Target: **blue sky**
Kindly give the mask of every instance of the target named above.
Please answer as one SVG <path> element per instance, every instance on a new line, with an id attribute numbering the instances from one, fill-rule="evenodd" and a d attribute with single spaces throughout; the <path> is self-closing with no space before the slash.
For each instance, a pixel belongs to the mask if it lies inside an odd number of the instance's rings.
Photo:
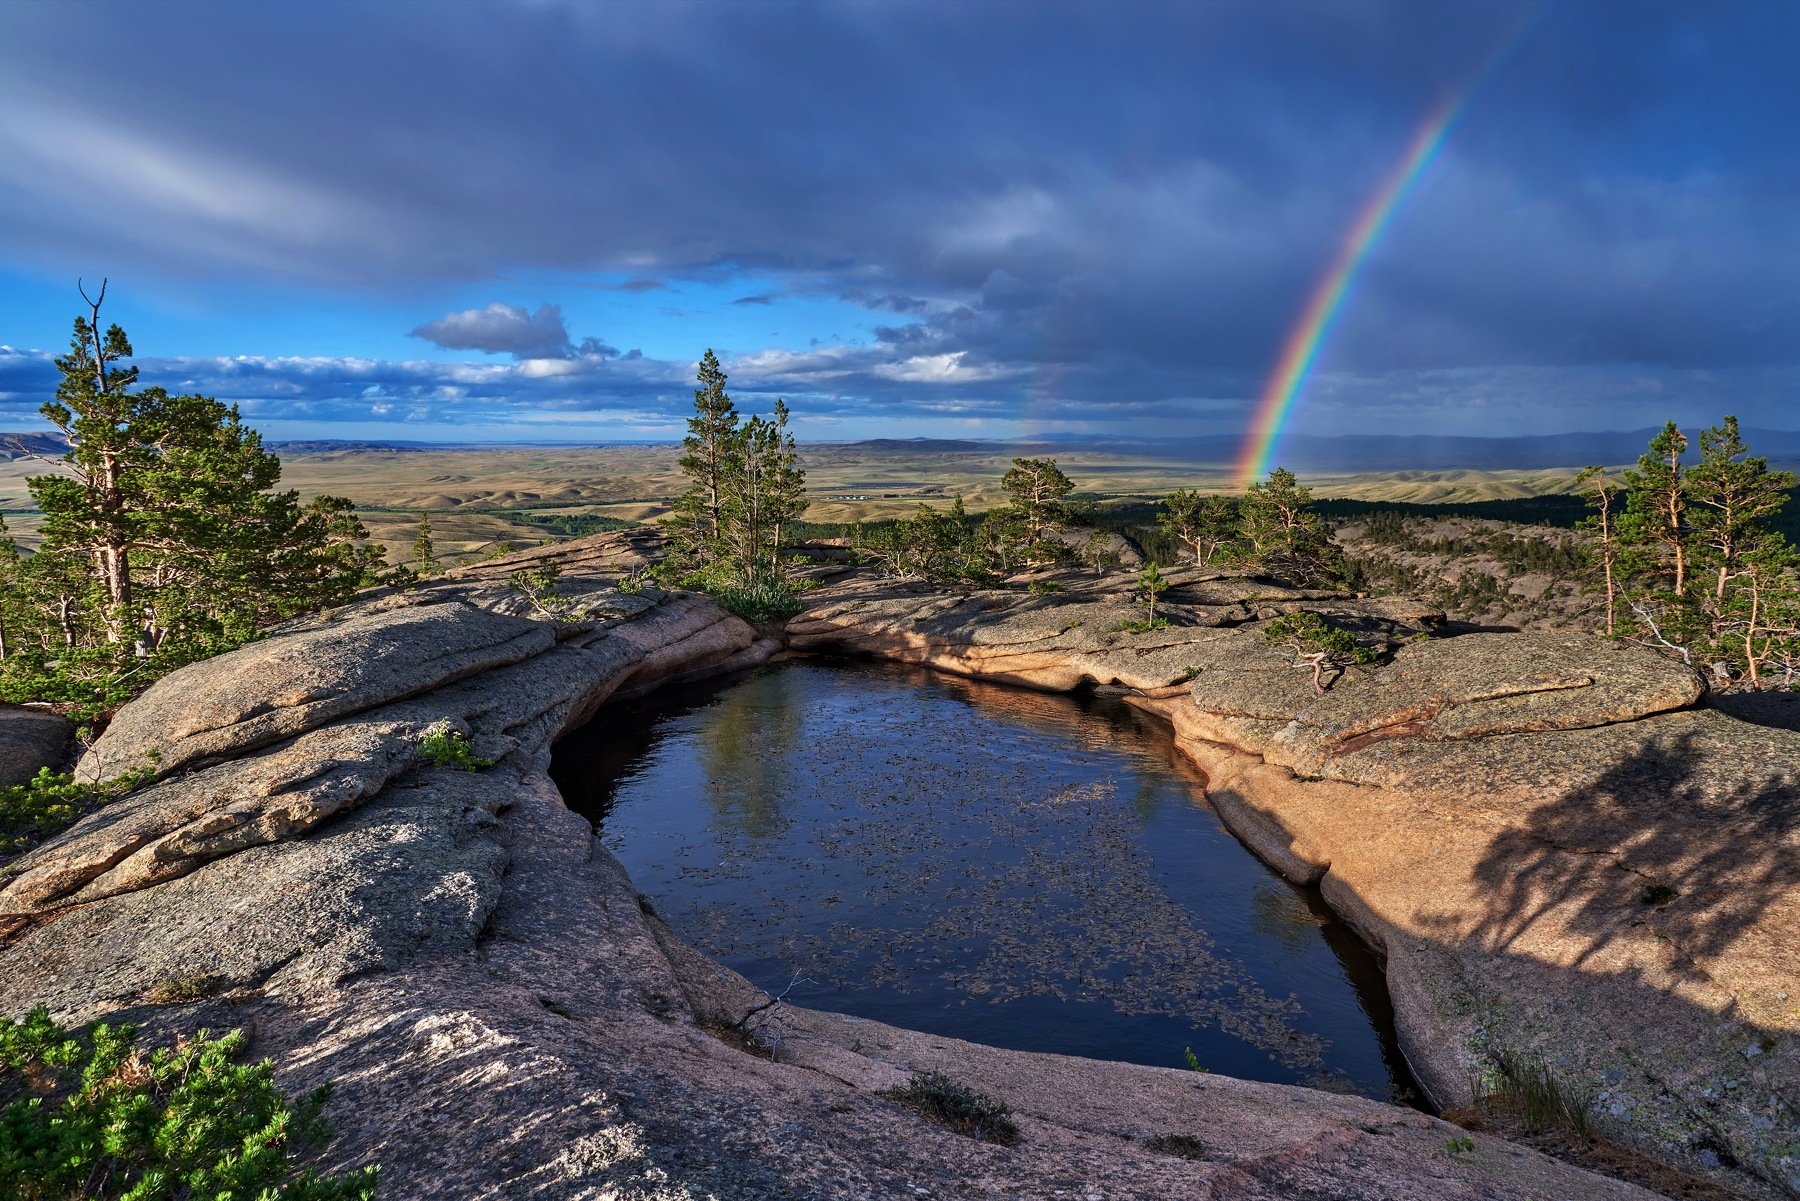
<path id="1" fill-rule="evenodd" d="M 1230 2 L 1197 4 L 841 3 L 42 4 L 12 0 L 0 21 L 0 428 L 32 428 L 79 305 L 75 279 L 112 279 L 105 314 L 130 333 L 147 381 L 233 400 L 274 437 L 647 439 L 679 433 L 699 352 L 717 347 L 742 409 L 788 397 L 803 437 L 998 436 L 1045 430 L 1178 436 L 1242 430 L 1288 333 L 1348 229 L 1438 101 L 1467 87 L 1522 22 L 1530 36 L 1479 92 L 1360 270 L 1291 427 L 1317 434 L 1393 429 L 1477 435 L 1624 428 L 1737 414 L 1747 425 L 1800 428 L 1800 146 L 1790 127 L 1800 107 L 1800 5 L 1774 3 Z"/>

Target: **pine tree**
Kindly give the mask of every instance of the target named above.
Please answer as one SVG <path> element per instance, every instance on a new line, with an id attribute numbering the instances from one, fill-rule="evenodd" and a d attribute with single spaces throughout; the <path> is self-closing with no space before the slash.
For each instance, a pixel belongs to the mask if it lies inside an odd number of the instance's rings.
<path id="1" fill-rule="evenodd" d="M 1066 549 L 1059 543 L 1052 544 L 1049 537 L 1069 521 L 1069 512 L 1061 499 L 1073 490 L 1073 484 L 1052 459 L 1014 458 L 1012 468 L 1002 477 L 1001 486 L 1011 497 L 1010 514 L 1017 521 L 1023 541 L 1022 551 L 1027 562 L 1053 561 Z"/>
<path id="2" fill-rule="evenodd" d="M 701 386 L 694 390 L 694 415 L 688 419 L 688 432 L 683 441 L 685 453 L 678 464 L 692 482 L 673 507 L 674 524 L 685 551 L 703 556 L 707 548 L 717 548 L 722 534 L 722 515 L 733 444 L 740 419 L 725 388 L 727 377 L 710 347 L 698 365 L 697 379 Z"/>
<path id="3" fill-rule="evenodd" d="M 1687 581 L 1689 525 L 1682 457 L 1688 447 L 1687 437 L 1672 420 L 1653 438 L 1645 455 L 1640 457 L 1637 469 L 1625 472 L 1628 520 L 1625 527 L 1628 539 L 1652 552 L 1665 566 L 1672 581 L 1672 591 L 1677 597 L 1685 593 Z"/>
<path id="4" fill-rule="evenodd" d="M 437 569 L 431 525 L 428 512 L 421 512 L 418 528 L 413 547 L 414 562 L 420 575 L 434 574 Z"/>
<path id="5" fill-rule="evenodd" d="M 281 465 L 233 408 L 206 396 L 171 395 L 159 387 L 135 389 L 137 370 L 123 365 L 133 348 L 118 325 L 98 333 L 103 287 L 88 316 L 76 318 L 71 353 L 57 361 L 64 375 L 55 400 L 39 410 L 70 444 L 55 473 L 26 481 L 43 515 L 41 549 L 22 564 L 17 575 L 37 616 L 37 651 L 111 648 L 90 658 L 95 677 L 118 674 L 101 669 L 109 658 L 158 656 L 164 667 L 241 642 L 270 620 L 339 600 L 372 579 L 380 559 L 347 500 L 322 496 L 302 505 L 296 492 L 274 492 Z M 36 688 L 9 665 L 8 693 Z M 82 656 L 62 655 L 65 676 Z"/>
<path id="6" fill-rule="evenodd" d="M 1271 469 L 1268 480 L 1252 484 L 1237 505 L 1245 556 L 1273 576 L 1304 586 L 1327 582 L 1337 574 L 1340 556 L 1331 541 L 1331 531 L 1324 518 L 1311 508 L 1311 489 L 1298 485 L 1296 475 L 1284 468 Z"/>
<path id="7" fill-rule="evenodd" d="M 1701 432 L 1702 460 L 1686 473 L 1685 486 L 1689 507 L 1693 558 L 1715 571 L 1712 593 L 1715 605 L 1723 605 L 1731 578 L 1744 569 L 1746 558 L 1768 544 L 1773 536 L 1765 522 L 1785 505 L 1796 478 L 1789 472 L 1769 470 L 1766 458 L 1748 456 L 1748 448 L 1741 442 L 1737 418 L 1728 415 L 1720 426 Z"/>
<path id="8" fill-rule="evenodd" d="M 1197 564 L 1203 565 L 1227 554 L 1239 541 L 1241 529 L 1237 506 L 1227 497 L 1216 495 L 1207 496 L 1195 491 L 1180 489 L 1163 498 L 1164 511 L 1157 515 L 1158 524 L 1190 548 Z"/>
<path id="9" fill-rule="evenodd" d="M 1604 466 L 1585 467 L 1576 478 L 1577 491 L 1586 497 L 1596 513 L 1580 522 L 1578 527 L 1592 531 L 1596 538 L 1593 560 L 1600 570 L 1606 609 L 1605 634 L 1611 638 L 1617 631 L 1618 598 L 1630 577 L 1633 557 L 1627 543 L 1621 538 L 1620 523 L 1623 486 L 1606 476 Z"/>
<path id="10" fill-rule="evenodd" d="M 1157 595 L 1168 587 L 1167 579 L 1161 575 L 1158 564 L 1149 561 L 1141 570 L 1137 578 L 1137 586 L 1147 610 L 1146 627 L 1153 628 L 1157 627 L 1156 606 Z"/>
<path id="11" fill-rule="evenodd" d="M 720 543 L 738 581 L 753 588 L 765 582 L 784 584 L 780 559 L 782 528 L 805 512 L 804 474 L 799 468 L 794 439 L 787 429 L 789 412 L 783 401 L 777 400 L 772 418 L 753 416 L 728 437 L 720 480 Z"/>
<path id="12" fill-rule="evenodd" d="M 115 644 L 123 638 L 132 598 L 130 556 L 136 533 L 131 477 L 151 458 L 151 449 L 135 433 L 162 396 L 157 392 L 132 393 L 139 369 L 118 365 L 134 352 L 122 329 L 116 323 L 101 334 L 98 315 L 107 290 L 104 280 L 96 298 L 82 297 L 90 305 L 90 317 L 75 318 L 70 354 L 54 360 L 63 377 L 54 400 L 39 411 L 71 444 L 64 461 L 71 476 L 36 477 L 27 483 L 44 516 L 45 539 L 93 557 L 95 572 L 107 596 L 106 635 Z"/>

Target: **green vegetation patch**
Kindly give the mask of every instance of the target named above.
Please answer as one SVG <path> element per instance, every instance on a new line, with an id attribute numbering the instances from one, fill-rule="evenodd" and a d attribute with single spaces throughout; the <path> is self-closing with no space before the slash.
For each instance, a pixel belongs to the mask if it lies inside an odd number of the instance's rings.
<path id="1" fill-rule="evenodd" d="M 70 773 L 54 773 L 46 766 L 25 784 L 0 787 L 0 856 L 17 854 L 71 825 L 89 812 L 131 791 L 148 780 L 152 772 L 147 768 L 102 781 L 78 780 Z"/>
<path id="2" fill-rule="evenodd" d="M 419 748 L 420 757 L 430 764 L 467 772 L 476 772 L 492 767 L 494 761 L 476 756 L 472 750 L 467 736 L 445 724 L 428 731 L 421 740 Z"/>
<path id="3" fill-rule="evenodd" d="M 639 523 L 597 514 L 522 514 L 506 511 L 496 511 L 496 515 L 545 529 L 556 535 L 572 538 L 638 527 Z"/>
<path id="4" fill-rule="evenodd" d="M 321 1112 L 330 1087 L 326 1086 L 293 1103 L 274 1086 L 271 1062 L 239 1063 L 246 1037 L 238 1030 L 214 1038 L 205 1031 L 152 1051 L 139 1048 L 132 1027 L 99 1024 L 78 1033 L 62 1029 L 41 1005 L 20 1021 L 0 1020 L 0 1195 L 26 1201 L 367 1201 L 376 1194 L 378 1169 L 372 1165 L 338 1178 L 297 1167 L 294 1152 L 322 1144 L 330 1134 Z"/>

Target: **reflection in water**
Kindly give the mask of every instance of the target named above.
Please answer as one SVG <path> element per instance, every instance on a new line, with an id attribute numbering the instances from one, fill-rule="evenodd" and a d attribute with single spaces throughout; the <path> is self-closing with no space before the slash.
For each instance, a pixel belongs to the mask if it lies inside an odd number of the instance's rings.
<path id="1" fill-rule="evenodd" d="M 798 1002 L 1005 1046 L 1177 1066 L 1189 1045 L 1208 1068 L 1254 1078 L 1326 1084 L 1386 1096 L 1401 1075 L 1374 961 L 1315 897 L 1273 876 L 1221 828 L 1161 724 L 1119 703 L 1027 692 L 884 665 L 794 664 L 608 711 L 558 745 L 553 771 L 572 807 L 594 819 L 639 886 L 683 937 L 766 988 L 781 989 L 798 972 L 818 983 Z"/>

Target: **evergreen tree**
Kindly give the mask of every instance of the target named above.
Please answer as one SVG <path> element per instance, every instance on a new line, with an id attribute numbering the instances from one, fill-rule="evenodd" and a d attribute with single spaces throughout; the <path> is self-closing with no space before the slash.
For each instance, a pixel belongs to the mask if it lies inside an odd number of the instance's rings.
<path id="1" fill-rule="evenodd" d="M 791 606 L 793 600 L 780 550 L 785 528 L 806 509 L 805 483 L 794 439 L 787 427 L 790 414 L 784 401 L 777 400 L 772 416 L 741 419 L 724 388 L 725 376 L 709 349 L 699 365 L 694 407 L 680 467 L 691 483 L 672 507 L 670 519 L 671 553 L 661 568 L 664 578 L 715 593 L 732 610 L 761 619 Z"/>
<path id="2" fill-rule="evenodd" d="M 113 686 L 130 674 L 145 684 L 160 671 L 242 641 L 271 620 L 342 599 L 374 578 L 380 558 L 346 500 L 324 496 L 302 505 L 296 492 L 274 492 L 281 466 L 234 408 L 204 396 L 171 395 L 159 387 L 136 389 L 137 369 L 122 365 L 133 349 L 118 325 L 98 333 L 103 287 L 88 316 L 76 318 L 71 353 L 57 361 L 63 375 L 55 400 L 39 410 L 69 442 L 55 474 L 32 477 L 26 482 L 43 515 L 39 552 L 2 566 L 15 637 L 7 638 L 0 689 L 8 698 L 111 700 Z M 156 659 L 151 671 L 121 670 L 125 658 Z"/>
<path id="3" fill-rule="evenodd" d="M 804 481 L 792 435 L 786 430 L 789 412 L 783 401 L 777 400 L 772 418 L 754 416 L 729 435 L 720 475 L 719 546 L 738 582 L 753 588 L 766 582 L 784 584 L 780 555 L 782 528 L 805 511 Z"/>
<path id="4" fill-rule="evenodd" d="M 1137 587 L 1147 611 L 1146 624 L 1148 628 L 1155 628 L 1158 624 L 1156 613 L 1156 603 L 1158 595 L 1168 587 L 1167 579 L 1161 575 L 1158 564 L 1149 561 L 1141 570 L 1137 578 Z"/>
<path id="5" fill-rule="evenodd" d="M 1156 516 L 1159 526 L 1188 546 L 1195 557 L 1196 564 L 1205 564 L 1227 556 L 1239 541 L 1241 530 L 1237 506 L 1227 497 L 1216 495 L 1207 496 L 1195 491 L 1180 489 L 1163 498 L 1164 511 Z"/>
<path id="6" fill-rule="evenodd" d="M 1769 470 L 1766 458 L 1748 456 L 1748 448 L 1741 442 L 1737 418 L 1727 415 L 1720 427 L 1704 430 L 1700 436 L 1703 459 L 1686 473 L 1685 484 L 1690 519 L 1692 560 L 1713 570 L 1713 604 L 1723 605 L 1731 578 L 1744 570 L 1748 557 L 1767 547 L 1775 536 L 1765 522 L 1785 505 L 1796 478 L 1789 472 Z"/>
<path id="7" fill-rule="evenodd" d="M 1667 571 L 1675 596 L 1685 593 L 1687 581 L 1689 524 L 1682 459 L 1688 445 L 1686 436 L 1672 420 L 1653 438 L 1645 455 L 1640 457 L 1637 469 L 1625 472 L 1628 519 L 1624 527 L 1629 541 L 1649 551 Z"/>
<path id="8" fill-rule="evenodd" d="M 739 417 L 724 385 L 727 377 L 710 347 L 698 365 L 697 379 L 701 386 L 694 390 L 694 414 L 688 420 L 688 432 L 683 441 L 685 453 L 678 464 L 692 484 L 675 503 L 673 511 L 675 530 L 685 552 L 704 558 L 707 551 L 718 546 L 722 533 L 722 513 Z"/>
<path id="9" fill-rule="evenodd" d="M 436 560 L 429 513 L 421 512 L 418 528 L 413 547 L 413 555 L 416 568 L 420 575 L 435 574 L 438 565 Z"/>
<path id="10" fill-rule="evenodd" d="M 70 477 L 36 477 L 27 485 L 45 515 L 45 539 L 93 557 L 96 574 L 107 597 L 106 632 L 109 642 L 122 640 L 131 600 L 130 554 L 136 533 L 130 481 L 151 456 L 151 448 L 136 434 L 162 397 L 159 390 L 133 394 L 138 368 L 119 365 L 134 352 L 122 329 L 114 323 L 102 336 L 98 316 L 107 288 L 104 280 L 97 298 L 82 297 L 90 305 L 90 317 L 76 317 L 70 353 L 54 361 L 62 376 L 55 399 L 39 411 L 71 444 L 64 461 Z"/>
<path id="11" fill-rule="evenodd" d="M 1050 536 L 1067 523 L 1070 514 L 1061 499 L 1073 490 L 1073 484 L 1052 459 L 1014 458 L 1012 467 L 1002 478 L 1001 485 L 1011 498 L 1009 506 L 1010 515 L 1016 520 L 1023 543 L 1022 550 L 1027 562 L 1053 561 L 1067 550 L 1060 542 L 1053 543 Z"/>
<path id="12" fill-rule="evenodd" d="M 1323 517 L 1311 508 L 1311 489 L 1298 485 L 1295 474 L 1283 468 L 1274 468 L 1266 481 L 1252 484 L 1237 505 L 1245 556 L 1271 575 L 1304 586 L 1328 582 L 1337 575 L 1341 557 L 1331 541 L 1331 530 Z"/>
<path id="13" fill-rule="evenodd" d="M 1591 531 L 1596 541 L 1592 559 L 1600 571 L 1606 609 L 1605 634 L 1610 637 L 1616 634 L 1619 597 L 1632 572 L 1635 557 L 1620 531 L 1623 486 L 1607 477 L 1603 466 L 1585 467 L 1577 477 L 1577 491 L 1586 497 L 1596 513 L 1579 523 L 1579 528 Z"/>

